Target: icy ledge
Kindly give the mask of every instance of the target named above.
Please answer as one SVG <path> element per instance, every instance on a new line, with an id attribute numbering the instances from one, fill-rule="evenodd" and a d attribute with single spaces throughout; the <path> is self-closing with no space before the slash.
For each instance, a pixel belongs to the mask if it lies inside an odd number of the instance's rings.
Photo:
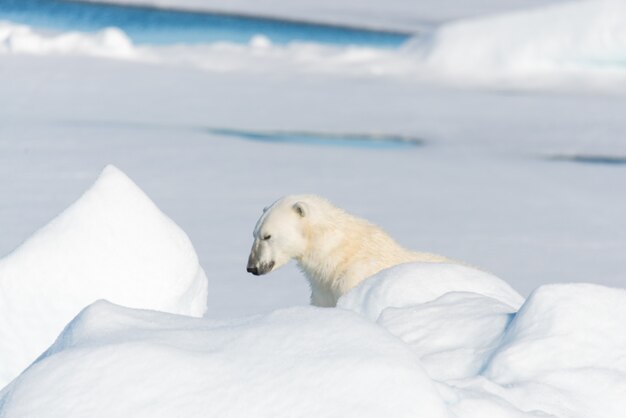
<path id="1" fill-rule="evenodd" d="M 159 209 L 124 173 L 110 165 L 103 170 L 97 181 L 81 198 L 4 259 L 0 260 L 0 388 L 8 383 L 52 344 L 67 323 L 86 306 L 100 298 L 130 307 L 150 309 L 200 317 L 206 311 L 207 281 L 189 237 Z"/>

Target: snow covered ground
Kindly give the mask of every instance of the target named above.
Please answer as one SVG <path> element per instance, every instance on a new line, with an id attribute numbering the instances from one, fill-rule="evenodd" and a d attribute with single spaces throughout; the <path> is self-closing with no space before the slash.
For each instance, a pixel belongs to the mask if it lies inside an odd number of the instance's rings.
<path id="1" fill-rule="evenodd" d="M 187 236 L 170 220 L 122 173 L 113 166 L 105 169 L 96 183 L 74 204 L 0 262 L 0 359 L 0 387 L 8 383 L 43 352 L 76 314 L 95 300 L 106 299 L 129 307 L 150 309 L 201 317 L 206 310 L 207 294 L 207 278 L 199 265 L 197 256 Z"/>
<path id="2" fill-rule="evenodd" d="M 98 301 L 68 325 L 55 344 L 0 394 L 0 417 L 114 416 L 133 411 L 133 416 L 175 416 L 177 412 L 247 415 L 231 406 L 245 394 L 260 416 L 416 416 L 501 417 L 619 417 L 625 409 L 623 291 L 600 286 L 626 287 L 626 93 L 624 1 L 599 1 L 448 23 L 397 51 L 307 44 L 273 45 L 259 36 L 248 45 L 224 44 L 167 47 L 137 46 L 115 28 L 96 34 L 53 34 L 7 22 L 0 24 L 0 185 L 0 254 L 9 254 L 0 261 L 0 336 L 24 332 L 21 320 L 51 317 L 55 324 L 39 322 L 32 326 L 42 338 L 29 340 L 29 356 L 15 360 L 22 349 L 11 343 L 0 357 L 8 380 L 46 348 L 77 311 L 103 296 L 126 308 Z M 290 193 L 317 193 L 376 223 L 407 247 L 444 254 L 494 274 L 441 269 L 433 271 L 416 266 L 374 277 L 341 303 L 348 311 L 309 309 L 307 284 L 293 265 L 259 279 L 244 272 L 252 229 L 264 206 Z M 91 206 L 81 227 L 54 226 L 55 235 L 36 235 L 12 254 L 12 250 L 81 196 L 107 164 L 114 164 L 136 182 L 119 209 L 130 216 L 110 224 Z M 199 315 L 198 306 L 172 292 L 176 271 L 192 284 L 199 265 L 206 271 L 208 283 L 207 313 L 201 320 L 130 307 Z M 146 199 L 141 189 L 188 235 L 193 245 L 163 250 L 170 243 L 164 224 L 183 234 Z M 335 140 L 340 136 L 412 138 L 412 145 L 391 143 L 385 147 Z M 112 253 L 125 248 L 115 265 L 93 264 L 87 256 Z M 415 13 L 408 24 L 443 19 Z M 132 232 L 123 226 L 141 219 L 147 228 Z M 409 3 L 391 2 L 388 11 L 399 14 Z M 65 247 L 61 236 L 75 236 L 80 245 Z M 391 395 L 397 410 L 378 408 Z M 103 234 L 109 238 L 89 246 L 86 240 Z M 381 14 L 378 24 L 386 26 L 390 15 Z M 306 142 L 280 142 L 304 135 Z M 60 287 L 76 298 L 50 291 Z M 428 278 L 438 278 L 439 288 L 430 286 Z M 524 302 L 508 285 L 529 298 Z M 34 252 L 32 241 L 45 243 Z"/>
<path id="3" fill-rule="evenodd" d="M 402 291 L 408 283 L 394 280 L 390 273 L 372 277 L 355 290 L 376 295 L 375 305 L 387 304 L 376 323 L 345 309 L 297 307 L 239 320 L 218 321 L 124 308 L 101 300 L 86 308 L 70 323 L 49 350 L 0 393 L 0 411 L 3 417 L 105 417 L 131 414 L 136 417 L 214 416 L 299 417 L 378 417 L 389 414 L 395 417 L 549 417 L 590 418 L 621 417 L 626 407 L 626 366 L 623 355 L 626 348 L 622 320 L 626 303 L 626 290 L 587 284 L 542 286 L 533 293 L 515 315 L 515 308 L 499 300 L 511 298 L 510 290 L 494 291 L 497 279 L 475 273 L 467 279 L 489 285 L 473 287 L 476 292 L 454 291 L 467 273 L 446 265 L 425 266 L 418 263 L 402 266 L 405 275 L 427 269 L 434 277 L 457 274 L 458 281 L 448 280 L 446 293 L 427 301 L 422 295 L 411 304 Z M 372 313 L 368 299 L 342 303 Z M 419 279 L 408 288 L 428 290 L 433 283 Z"/>

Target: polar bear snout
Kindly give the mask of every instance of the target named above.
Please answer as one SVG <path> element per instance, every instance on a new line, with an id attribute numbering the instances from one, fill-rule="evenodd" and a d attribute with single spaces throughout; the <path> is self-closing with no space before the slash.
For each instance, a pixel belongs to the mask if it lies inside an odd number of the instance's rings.
<path id="1" fill-rule="evenodd" d="M 274 268 L 275 262 L 271 261 L 268 263 L 255 264 L 249 260 L 247 268 L 247 272 L 248 272 L 254 275 L 261 275 L 265 274 L 269 272 Z"/>
<path id="2" fill-rule="evenodd" d="M 266 240 L 255 239 L 255 240 L 250 253 L 247 264 L 247 272 L 248 272 L 254 275 L 263 275 L 272 271 L 276 264 L 275 254 L 271 251 Z"/>

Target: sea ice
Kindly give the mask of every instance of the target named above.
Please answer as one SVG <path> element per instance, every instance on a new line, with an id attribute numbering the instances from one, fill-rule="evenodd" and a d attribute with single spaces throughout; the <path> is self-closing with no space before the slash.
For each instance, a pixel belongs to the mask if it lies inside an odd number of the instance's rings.
<path id="1" fill-rule="evenodd" d="M 367 279 L 339 300 L 338 306 L 345 309 L 349 309 L 362 314 L 375 321 L 385 309 L 392 307 L 397 308 L 407 307 L 425 303 L 436 299 L 449 292 L 470 292 L 489 297 L 505 304 L 514 309 L 519 308 L 523 301 L 522 297 L 504 281 L 495 276 L 483 271 L 470 267 L 458 264 L 436 263 L 406 263 L 382 271 Z"/>
<path id="2" fill-rule="evenodd" d="M 200 317 L 206 311 L 207 281 L 189 237 L 159 209 L 124 173 L 112 166 L 107 166 L 95 183 L 81 198 L 10 254 L 0 261 L 0 387 L 14 378 L 52 343 L 64 327 L 81 309 L 98 299 L 105 299 L 131 307 L 151 309 Z"/>
<path id="3" fill-rule="evenodd" d="M 0 393 L 0 415 L 5 418 L 140 417 L 317 417 L 411 417 L 448 418 L 446 408 L 434 385 L 408 347 L 376 325 L 353 313 L 341 310 L 302 307 L 276 311 L 268 315 L 227 322 L 218 322 L 149 311 L 133 310 L 101 301 L 90 306 L 68 325 L 55 344 L 18 378 Z"/>
<path id="4" fill-rule="evenodd" d="M 107 58 L 130 59 L 136 58 L 140 54 L 134 47 L 131 41 L 124 32 L 116 28 L 108 28 L 93 34 L 78 32 L 50 33 L 44 33 L 33 29 L 29 26 L 0 21 L 0 53 L 15 53 L 39 55 L 55 54 L 60 55 L 83 55 Z"/>

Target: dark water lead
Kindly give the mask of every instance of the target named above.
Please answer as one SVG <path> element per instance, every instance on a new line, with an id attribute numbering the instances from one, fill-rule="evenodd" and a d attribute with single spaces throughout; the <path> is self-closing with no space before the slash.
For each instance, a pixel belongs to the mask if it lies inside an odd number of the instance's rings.
<path id="1" fill-rule="evenodd" d="M 398 47 L 410 38 L 409 33 L 389 32 L 257 17 L 215 13 L 194 12 L 146 7 L 58 0 L 0 0 L 0 19 L 28 25 L 36 28 L 60 31 L 82 31 L 91 32 L 101 30 L 107 27 L 116 27 L 122 29 L 135 43 L 142 44 L 204 43 L 220 41 L 247 43 L 253 36 L 261 34 L 277 44 L 299 41 L 341 45 L 356 45 L 389 48 Z"/>
<path id="2" fill-rule="evenodd" d="M 222 137 L 242 139 L 262 142 L 279 143 L 290 143 L 329 146 L 385 149 L 398 148 L 414 148 L 423 146 L 428 143 L 421 138 L 408 135 L 394 134 L 360 133 L 334 133 L 309 131 L 257 130 L 233 128 L 161 124 L 126 121 L 102 120 L 70 120 L 56 121 L 55 125 L 73 128 L 104 129 L 117 131 L 138 130 L 138 131 L 153 130 L 161 131 L 168 130 L 175 132 L 182 133 L 191 131 L 196 133 L 200 132 Z"/>
<path id="3" fill-rule="evenodd" d="M 399 148 L 412 148 L 422 146 L 426 143 L 422 139 L 410 136 L 379 134 L 363 134 L 353 133 L 343 134 L 316 132 L 278 131 L 256 131 L 232 129 L 210 128 L 205 130 L 215 135 L 265 142 L 306 144 L 313 145 L 349 147 L 382 149 Z"/>
<path id="4" fill-rule="evenodd" d="M 581 154 L 574 154 L 570 155 L 557 155 L 549 157 L 550 160 L 555 161 L 559 161 L 581 163 L 586 164 L 609 165 L 613 166 L 626 165 L 626 156 L 601 155 Z"/>

